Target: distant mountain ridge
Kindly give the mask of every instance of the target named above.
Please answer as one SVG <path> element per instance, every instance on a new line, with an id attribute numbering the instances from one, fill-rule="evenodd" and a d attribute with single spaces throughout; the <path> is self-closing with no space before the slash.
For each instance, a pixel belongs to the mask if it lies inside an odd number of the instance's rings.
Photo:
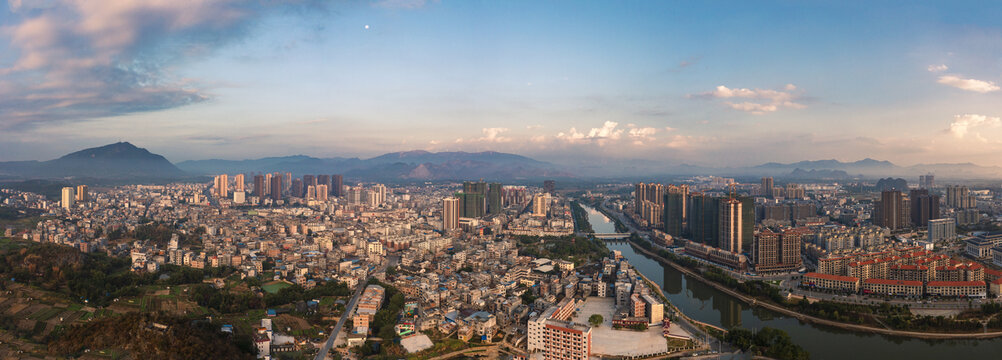
<path id="1" fill-rule="evenodd" d="M 878 178 L 887 176 L 912 177 L 932 173 L 941 178 L 969 178 L 973 179 L 1002 178 L 1002 168 L 995 166 L 981 166 L 971 163 L 943 164 L 918 164 L 910 166 L 900 166 L 888 161 L 875 160 L 870 158 L 867 158 L 852 162 L 844 162 L 832 159 L 827 160 L 803 161 L 787 164 L 773 162 L 747 168 L 752 171 L 761 171 L 763 175 L 784 176 L 791 175 L 796 169 L 807 170 L 842 170 L 849 176 L 870 178 Z"/>
<path id="2" fill-rule="evenodd" d="M 181 178 L 188 175 L 163 157 L 127 142 L 121 142 L 103 146 L 81 150 L 53 160 L 43 161 L 0 162 L 0 174 L 20 176 L 26 178 L 71 178 L 125 179 L 129 178 L 158 179 Z"/>
<path id="3" fill-rule="evenodd" d="M 834 159 L 822 160 L 810 160 L 787 164 L 772 162 L 752 167 L 755 168 L 794 168 L 823 170 L 842 170 L 856 168 L 880 168 L 897 167 L 889 161 L 881 161 L 867 158 L 853 162 L 843 162 Z"/>
<path id="4" fill-rule="evenodd" d="M 556 165 L 519 155 L 492 151 L 478 152 L 432 152 L 418 150 L 389 153 L 367 159 L 335 157 L 331 158 L 318 158 L 302 155 L 243 160 L 198 160 L 179 162 L 178 167 L 193 174 L 240 173 L 259 172 L 290 172 L 297 175 L 308 174 L 342 174 L 355 178 L 386 180 L 439 180 L 483 178 L 498 179 L 528 179 L 540 177 L 572 177 L 571 173 L 561 169 Z"/>
<path id="5" fill-rule="evenodd" d="M 970 163 L 945 164 L 941 163 L 900 166 L 890 162 L 868 158 L 847 162 L 831 159 L 802 161 L 791 163 L 770 162 L 748 167 L 713 167 L 638 159 L 621 159 L 583 156 L 574 166 L 559 165 L 520 155 L 493 151 L 473 152 L 432 152 L 421 150 L 393 152 L 365 159 L 354 157 L 337 157 L 321 158 L 304 155 L 298 155 L 241 160 L 212 159 L 183 161 L 175 165 L 162 156 L 126 142 L 121 142 L 74 152 L 54 160 L 0 162 L 0 179 L 14 180 L 35 179 L 111 179 L 120 181 L 154 180 L 161 181 L 188 180 L 205 175 L 247 173 L 290 172 L 298 176 L 306 174 L 342 174 L 352 179 L 373 181 L 458 180 L 480 178 L 498 180 L 534 180 L 542 178 L 618 179 L 629 181 L 642 178 L 711 175 L 735 177 L 752 177 L 767 176 L 798 181 L 821 180 L 877 179 L 888 177 L 912 178 L 929 173 L 935 174 L 938 179 L 1002 179 L 1002 168 L 995 166 L 981 166 Z"/>

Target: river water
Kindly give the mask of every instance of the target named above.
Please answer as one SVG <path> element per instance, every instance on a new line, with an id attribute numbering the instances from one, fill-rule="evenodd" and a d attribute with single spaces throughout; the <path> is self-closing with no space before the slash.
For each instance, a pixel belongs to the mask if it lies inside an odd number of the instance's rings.
<path id="1" fill-rule="evenodd" d="M 736 299 L 698 281 L 689 281 L 685 275 L 669 266 L 663 266 L 658 262 L 634 251 L 628 243 L 608 242 L 607 248 L 621 252 L 630 263 L 652 281 L 659 283 L 669 300 L 688 316 L 696 320 L 727 328 L 738 326 L 749 329 L 759 329 L 765 327 L 781 329 L 788 333 L 794 342 L 810 352 L 812 359 L 850 359 L 854 360 L 873 359 L 983 359 L 1002 358 L 1002 339 L 984 340 L 926 340 L 853 332 L 806 323 L 766 310 L 751 307 Z M 601 213 L 585 205 L 591 225 L 596 233 L 616 233 L 613 223 Z"/>

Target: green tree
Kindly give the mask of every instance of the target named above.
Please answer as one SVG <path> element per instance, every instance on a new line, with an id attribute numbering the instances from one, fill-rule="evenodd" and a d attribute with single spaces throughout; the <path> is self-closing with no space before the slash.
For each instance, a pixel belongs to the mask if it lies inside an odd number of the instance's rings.
<path id="1" fill-rule="evenodd" d="M 593 314 L 588 318 L 588 322 L 594 327 L 597 327 L 601 325 L 604 320 L 603 316 L 599 314 Z"/>

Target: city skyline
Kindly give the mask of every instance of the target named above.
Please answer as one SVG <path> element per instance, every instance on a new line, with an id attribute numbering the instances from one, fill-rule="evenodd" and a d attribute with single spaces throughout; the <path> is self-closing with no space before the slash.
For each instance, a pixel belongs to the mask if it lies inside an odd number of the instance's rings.
<path id="1" fill-rule="evenodd" d="M 681 3 L 664 4 L 402 1 L 252 5 L 227 1 L 206 1 L 193 6 L 161 2 L 110 1 L 97 6 L 85 2 L 9 0 L 0 12 L 0 129 L 11 135 L 0 141 L 0 161 L 52 159 L 74 150 L 122 140 L 153 149 L 173 162 L 213 158 L 242 159 L 299 154 L 321 157 L 371 157 L 394 151 L 501 151 L 569 165 L 602 160 L 633 159 L 714 166 L 728 166 L 834 158 L 845 161 L 872 158 L 903 164 L 948 162 L 1002 165 L 993 155 L 1000 150 L 999 83 L 1002 79 L 1002 27 L 997 20 L 1000 11 L 976 3 L 894 4 Z"/>

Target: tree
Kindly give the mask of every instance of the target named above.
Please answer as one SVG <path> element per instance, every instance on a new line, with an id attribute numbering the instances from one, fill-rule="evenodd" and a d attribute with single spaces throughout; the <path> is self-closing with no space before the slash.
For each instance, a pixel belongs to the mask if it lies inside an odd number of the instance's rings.
<path id="1" fill-rule="evenodd" d="M 588 318 L 588 322 L 594 327 L 598 327 L 603 323 L 604 319 L 602 315 L 598 314 L 593 314 Z"/>

